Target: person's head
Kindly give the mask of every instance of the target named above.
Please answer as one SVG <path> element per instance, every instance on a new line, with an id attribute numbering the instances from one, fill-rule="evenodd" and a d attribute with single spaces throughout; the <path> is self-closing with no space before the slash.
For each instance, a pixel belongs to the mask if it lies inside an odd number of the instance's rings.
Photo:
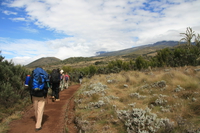
<path id="1" fill-rule="evenodd" d="M 62 70 L 60 70 L 60 74 L 61 74 L 65 71 Z"/>

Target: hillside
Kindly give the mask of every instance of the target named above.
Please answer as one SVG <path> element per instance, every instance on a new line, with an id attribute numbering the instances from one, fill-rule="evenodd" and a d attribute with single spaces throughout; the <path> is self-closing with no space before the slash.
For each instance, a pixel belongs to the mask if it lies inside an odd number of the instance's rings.
<path id="1" fill-rule="evenodd" d="M 32 68 L 40 66 L 46 66 L 51 65 L 55 63 L 62 61 L 61 60 L 55 57 L 45 57 L 38 59 L 25 66 L 25 67 Z"/>
<path id="2" fill-rule="evenodd" d="M 33 68 L 37 66 L 47 66 L 52 68 L 56 68 L 66 64 L 71 66 L 74 67 L 82 67 L 90 65 L 95 63 L 96 62 L 106 62 L 117 59 L 122 59 L 123 61 L 126 57 L 126 59 L 130 59 L 135 58 L 140 55 L 155 55 L 157 50 L 159 50 L 168 47 L 173 47 L 179 44 L 178 43 L 177 41 L 162 41 L 156 43 L 142 46 L 126 49 L 117 51 L 107 52 L 96 52 L 101 54 L 91 57 L 72 57 L 62 60 L 59 59 L 54 57 L 44 57 L 37 60 L 27 65 L 26 66 L 26 67 L 31 68 Z"/>
<path id="3" fill-rule="evenodd" d="M 89 79 L 85 78 L 84 77 L 83 84 L 75 96 L 75 112 L 76 110 L 75 122 L 80 132 L 94 133 L 100 133 L 104 132 L 109 133 L 157 133 L 200 133 L 199 110 L 200 106 L 199 102 L 200 98 L 199 81 L 200 66 L 194 67 L 190 67 L 168 68 L 155 68 L 144 71 L 123 71 L 119 73 L 106 75 L 96 75 Z"/>
<path id="4" fill-rule="evenodd" d="M 122 50 L 109 52 L 103 53 L 102 52 L 99 56 L 98 54 L 98 57 L 109 56 L 114 56 L 125 55 L 134 54 L 138 54 L 140 55 L 149 53 L 153 51 L 159 50 L 167 47 L 173 47 L 177 45 L 178 45 L 178 41 L 160 41 L 162 42 L 157 42 L 153 44 L 143 45 L 145 46 L 140 46 L 132 48 Z"/>

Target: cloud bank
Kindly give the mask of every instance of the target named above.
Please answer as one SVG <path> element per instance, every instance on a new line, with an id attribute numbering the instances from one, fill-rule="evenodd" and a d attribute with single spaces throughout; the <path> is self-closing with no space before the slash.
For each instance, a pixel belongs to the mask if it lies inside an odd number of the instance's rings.
<path id="1" fill-rule="evenodd" d="M 31 23 L 35 25 L 35 29 L 31 29 L 26 25 L 24 31 L 34 31 L 33 35 L 38 33 L 38 29 L 43 29 L 55 33 L 63 34 L 64 36 L 58 39 L 53 39 L 49 38 L 41 41 L 36 39 L 26 38 L 15 39 L 2 37 L 0 43 L 3 55 L 6 55 L 16 63 L 22 64 L 26 64 L 42 57 L 56 57 L 61 59 L 65 59 L 71 57 L 83 56 L 85 57 L 94 56 L 99 51 L 113 51 L 154 43 L 158 41 L 171 40 L 179 41 L 181 38 L 180 33 L 184 33 L 187 27 L 191 27 L 196 33 L 200 33 L 200 18 L 198 17 L 200 13 L 200 1 L 196 0 L 167 0 L 169 1 L 137 0 L 78 0 L 71 1 L 61 0 L 33 0 L 29 1 L 25 0 L 16 0 L 1 4 L 11 9 L 15 9 L 15 11 L 10 11 L 6 10 L 2 12 L 7 15 L 13 15 L 10 18 L 11 21 L 24 21 L 30 24 Z M 16 9 L 23 9 L 23 15 L 19 14 Z"/>

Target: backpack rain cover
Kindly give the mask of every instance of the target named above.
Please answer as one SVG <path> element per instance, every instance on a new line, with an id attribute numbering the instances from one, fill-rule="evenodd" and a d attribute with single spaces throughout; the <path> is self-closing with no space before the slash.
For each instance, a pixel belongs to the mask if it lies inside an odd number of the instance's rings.
<path id="1" fill-rule="evenodd" d="M 45 83 L 49 81 L 48 76 L 48 74 L 43 69 L 38 67 L 39 68 L 34 69 L 32 75 L 32 87 L 30 87 L 34 90 L 43 90 L 45 86 Z"/>

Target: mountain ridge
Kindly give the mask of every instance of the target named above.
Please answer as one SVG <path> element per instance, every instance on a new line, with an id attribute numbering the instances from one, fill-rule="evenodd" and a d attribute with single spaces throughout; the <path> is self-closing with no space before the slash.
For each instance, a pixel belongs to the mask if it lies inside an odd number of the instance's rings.
<path id="1" fill-rule="evenodd" d="M 132 48 L 125 49 L 117 51 L 105 52 L 99 55 L 97 55 L 97 57 L 106 56 L 113 56 L 120 55 L 131 54 L 129 53 L 133 52 L 137 50 L 139 50 L 149 47 L 158 47 L 156 50 L 162 49 L 168 47 L 172 47 L 178 45 L 178 41 L 159 41 L 161 42 L 157 42 L 153 44 L 149 44 L 136 47 Z"/>
<path id="2" fill-rule="evenodd" d="M 55 62 L 60 62 L 61 60 L 55 57 L 43 57 L 41 58 L 40 58 L 26 65 L 25 67 L 32 67 L 30 68 L 35 67 L 39 67 L 44 66 L 50 64 L 57 63 Z"/>
<path id="3" fill-rule="evenodd" d="M 34 68 L 32 67 L 44 66 L 53 65 L 58 64 L 56 65 L 63 63 L 61 64 L 65 63 L 65 64 L 69 63 L 85 61 L 92 61 L 97 60 L 94 58 L 103 58 L 116 56 L 133 57 L 129 55 L 135 55 L 137 56 L 154 52 L 155 54 L 157 50 L 161 50 L 161 49 L 169 47 L 169 48 L 178 45 L 178 41 L 159 41 L 161 42 L 152 43 L 154 44 L 149 44 L 132 48 L 124 49 L 118 51 L 114 51 L 108 52 L 102 51 L 96 52 L 100 54 L 95 56 L 89 57 L 72 57 L 62 60 L 55 57 L 43 57 L 32 62 L 25 66 L 25 67 Z"/>

